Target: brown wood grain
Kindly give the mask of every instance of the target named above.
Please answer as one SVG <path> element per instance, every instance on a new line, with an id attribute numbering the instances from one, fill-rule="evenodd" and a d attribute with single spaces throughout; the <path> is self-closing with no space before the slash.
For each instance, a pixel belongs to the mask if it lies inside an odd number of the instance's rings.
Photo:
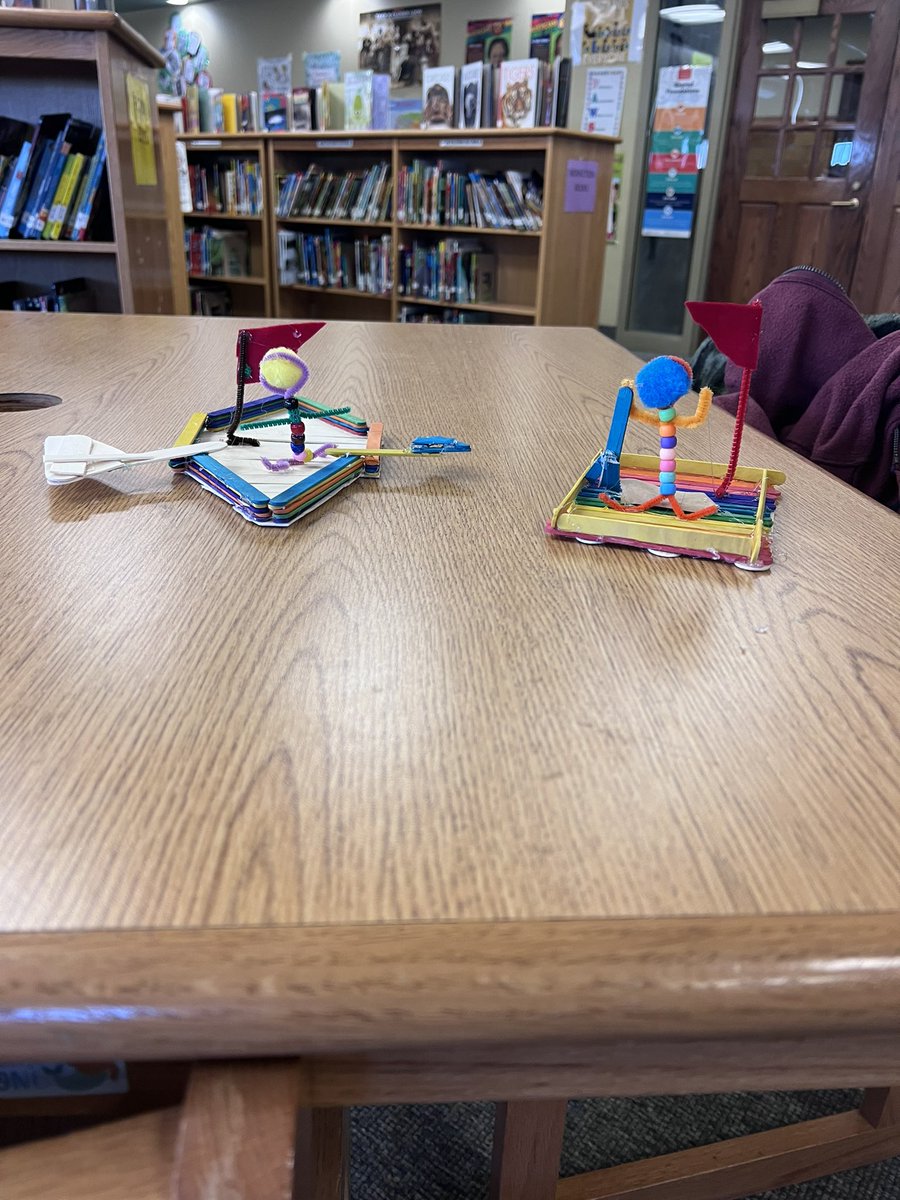
<path id="1" fill-rule="evenodd" d="M 350 1200 L 349 1143 L 350 1134 L 349 1109 L 302 1108 L 297 1117 L 293 1200 Z"/>
<path id="2" fill-rule="evenodd" d="M 661 921 L 461 922 L 234 930 L 13 934 L 0 938 L 0 1044 L 7 1061 L 79 1057 L 140 1059 L 330 1053 L 419 1047 L 494 1046 L 500 1041 L 531 1046 L 650 1041 L 687 1044 L 712 1039 L 768 1039 L 771 1066 L 774 1041 L 897 1037 L 900 919 L 894 914 L 856 917 L 688 919 Z M 899 1066 L 881 1043 L 880 1050 L 892 1072 Z M 838 1048 L 821 1063 L 841 1060 Z M 326 1103 L 310 1093 L 309 1105 Z"/>
<path id="3" fill-rule="evenodd" d="M 56 49 L 64 44 L 57 35 L 71 32 L 76 35 L 85 34 L 111 35 L 144 63 L 155 69 L 162 67 L 164 62 L 163 56 L 130 25 L 113 12 L 87 11 L 67 11 L 60 9 L 33 9 L 5 8 L 0 11 L 0 27 L 18 32 L 25 30 L 33 31 L 34 43 L 34 56 L 56 56 Z M 4 34 L 4 53 L 7 48 L 7 38 Z"/>
<path id="4" fill-rule="evenodd" d="M 567 1105 L 565 1100 L 517 1101 L 499 1104 L 496 1108 L 490 1190 L 490 1200 L 555 1200 Z"/>
<path id="5" fill-rule="evenodd" d="M 295 1144 L 302 1083 L 297 1064 L 289 1060 L 268 1062 L 207 1063 L 194 1066 L 180 1117 L 178 1139 L 172 1174 L 171 1200 L 209 1200 L 213 1197 L 232 1197 L 237 1200 L 308 1200 L 301 1191 L 298 1197 L 294 1190 Z"/>
<path id="6" fill-rule="evenodd" d="M 898 544 L 896 516 L 747 429 L 742 460 L 789 472 L 775 527 L 775 567 L 769 575 L 546 539 L 542 524 L 604 440 L 618 382 L 636 368 L 629 353 L 588 331 L 330 325 L 309 344 L 310 394 L 383 420 L 392 445 L 429 430 L 457 434 L 476 448 L 468 457 L 386 464 L 380 481 L 359 483 L 291 530 L 255 529 L 214 498 L 157 465 L 55 490 L 45 485 L 39 459 L 46 434 L 83 430 L 126 449 L 169 444 L 191 412 L 232 400 L 236 322 L 178 318 L 2 316 L 0 366 L 6 386 L 61 394 L 57 409 L 2 416 L 0 478 L 15 501 L 0 514 L 6 565 L 0 585 L 6 628 L 0 720 L 5 757 L 0 802 L 0 927 L 7 931 L 312 923 L 860 913 L 898 908 L 897 711 L 898 629 L 884 618 L 895 606 Z M 718 411 L 684 448 L 721 460 L 731 440 L 731 419 Z M 633 429 L 627 447 L 650 449 L 648 434 Z"/>
<path id="7" fill-rule="evenodd" d="M 61 1137 L 24 1144 L 0 1151 L 0 1194 L 7 1200 L 171 1200 L 170 1179 L 179 1119 L 179 1108 L 170 1108 L 107 1124 Z"/>

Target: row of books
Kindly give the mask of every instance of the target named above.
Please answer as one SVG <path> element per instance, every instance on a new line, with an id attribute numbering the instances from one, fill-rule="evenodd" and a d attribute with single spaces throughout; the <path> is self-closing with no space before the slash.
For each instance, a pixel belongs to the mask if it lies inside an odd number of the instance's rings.
<path id="1" fill-rule="evenodd" d="M 102 130 L 67 113 L 41 115 L 38 126 L 6 117 L 0 117 L 0 238 L 8 239 L 14 236 L 31 239 L 84 241 L 96 210 L 106 158 L 106 144 Z"/>
<path id="2" fill-rule="evenodd" d="M 490 322 L 490 316 L 484 313 L 450 309 L 436 311 L 432 309 L 425 309 L 412 305 L 404 305 L 399 310 L 398 319 L 399 323 L 444 324 L 486 324 Z"/>
<path id="3" fill-rule="evenodd" d="M 506 128 L 565 127 L 568 117 L 572 62 L 570 58 L 560 57 L 551 64 L 536 58 L 504 61 L 497 67 L 490 64 L 468 63 L 459 69 L 453 66 L 427 68 L 423 71 L 422 128 Z"/>
<path id="4" fill-rule="evenodd" d="M 415 241 L 409 246 L 401 246 L 398 255 L 398 290 L 400 295 L 432 300 L 462 303 L 476 303 L 489 302 L 495 298 L 496 258 L 475 242 L 468 240 L 449 239 L 426 245 Z"/>
<path id="5" fill-rule="evenodd" d="M 191 285 L 190 290 L 190 305 L 192 314 L 199 316 L 232 316 L 232 306 L 231 295 L 227 288 L 220 287 L 212 288 Z"/>
<path id="6" fill-rule="evenodd" d="M 390 76 L 370 70 L 347 71 L 341 81 L 326 81 L 315 87 L 297 87 L 288 92 L 225 93 L 223 89 L 188 86 L 183 100 L 184 126 L 186 133 L 214 132 L 226 134 L 264 130 L 271 132 L 321 130 L 357 131 L 408 128 L 508 128 L 565 127 L 568 120 L 572 59 L 560 56 L 551 64 L 536 58 L 506 61 L 497 66 L 477 62 L 461 66 L 424 68 L 421 102 L 390 97 Z"/>
<path id="7" fill-rule="evenodd" d="M 224 230 L 205 226 L 201 228 L 185 228 L 184 241 L 187 272 L 192 275 L 241 277 L 249 275 L 249 236 L 244 230 Z"/>
<path id="8" fill-rule="evenodd" d="M 260 163 L 251 159 L 232 159 L 218 159 L 210 164 L 189 164 L 188 171 L 193 212 L 208 215 L 219 214 L 253 216 L 261 214 L 263 207 L 263 184 Z"/>
<path id="9" fill-rule="evenodd" d="M 399 221 L 420 224 L 463 226 L 534 231 L 542 228 L 543 179 L 536 171 L 527 176 L 516 170 L 487 174 L 480 172 L 455 170 L 440 161 L 433 163 L 417 159 L 400 167 L 397 192 L 397 215 Z"/>
<path id="10" fill-rule="evenodd" d="M 277 217 L 322 217 L 330 219 L 349 219 L 363 222 L 384 221 L 390 217 L 392 193 L 390 166 L 386 161 L 368 167 L 339 172 L 325 171 L 319 164 L 311 163 L 306 169 L 279 178 L 279 197 L 276 212 Z"/>
<path id="11" fill-rule="evenodd" d="M 278 258 L 279 282 L 282 286 L 301 285 L 337 289 L 349 289 L 379 295 L 389 294 L 392 289 L 392 238 L 388 235 L 381 237 L 344 238 L 327 229 L 321 234 L 297 234 L 281 229 L 278 233 Z"/>
<path id="12" fill-rule="evenodd" d="M 16 311 L 59 312 L 77 312 L 94 311 L 96 302 L 93 292 L 86 279 L 82 276 L 53 282 L 49 291 L 41 294 L 24 294 L 26 286 L 17 281 L 0 282 L 0 309 L 10 309 Z"/>

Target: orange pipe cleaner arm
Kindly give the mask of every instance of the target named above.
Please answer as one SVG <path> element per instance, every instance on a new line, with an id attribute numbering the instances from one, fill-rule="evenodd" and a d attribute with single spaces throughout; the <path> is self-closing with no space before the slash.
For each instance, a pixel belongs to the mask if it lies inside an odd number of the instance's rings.
<path id="1" fill-rule="evenodd" d="M 707 387 L 703 387 L 699 394 L 697 407 L 694 414 L 689 417 L 677 416 L 672 423 L 678 428 L 691 428 L 699 426 L 707 420 L 713 396 L 712 391 Z"/>
<path id="2" fill-rule="evenodd" d="M 635 419 L 641 422 L 658 427 L 659 423 L 659 419 L 655 411 L 647 410 L 634 398 L 631 405 L 630 416 Z"/>

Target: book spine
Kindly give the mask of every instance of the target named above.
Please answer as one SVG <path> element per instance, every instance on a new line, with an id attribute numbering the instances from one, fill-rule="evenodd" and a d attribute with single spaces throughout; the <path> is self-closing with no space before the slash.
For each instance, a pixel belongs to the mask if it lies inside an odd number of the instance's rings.
<path id="1" fill-rule="evenodd" d="M 33 141 L 24 141 L 18 153 L 0 212 L 0 238 L 8 238 L 16 219 L 16 212 L 33 146 Z"/>

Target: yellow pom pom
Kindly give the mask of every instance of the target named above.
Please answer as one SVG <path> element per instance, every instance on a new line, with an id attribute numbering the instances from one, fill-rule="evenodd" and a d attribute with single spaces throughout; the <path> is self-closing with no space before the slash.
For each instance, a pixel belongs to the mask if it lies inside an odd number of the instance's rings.
<path id="1" fill-rule="evenodd" d="M 304 382 L 307 370 L 304 363 L 294 351 L 284 347 L 278 347 L 265 352 L 260 363 L 260 377 L 264 384 L 277 393 L 289 393 Z"/>

